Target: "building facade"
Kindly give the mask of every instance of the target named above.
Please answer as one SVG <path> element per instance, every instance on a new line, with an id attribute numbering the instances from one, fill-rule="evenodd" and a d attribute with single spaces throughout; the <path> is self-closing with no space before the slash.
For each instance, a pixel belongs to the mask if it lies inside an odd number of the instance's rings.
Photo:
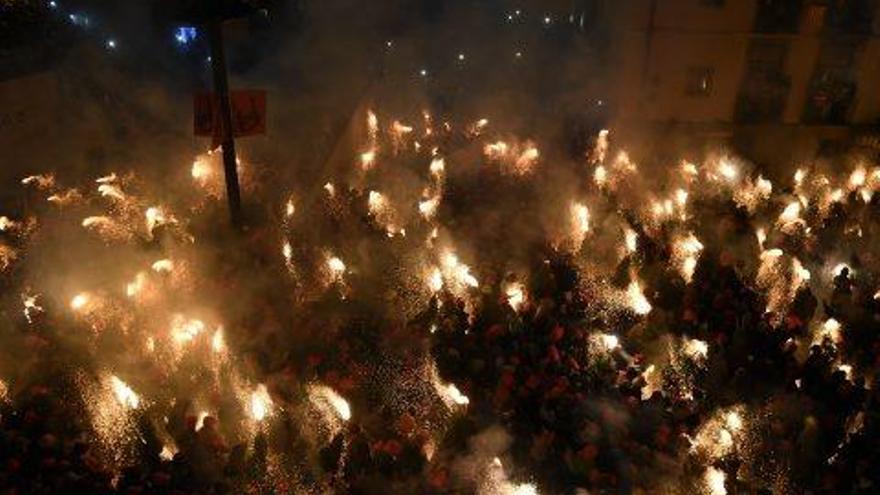
<path id="1" fill-rule="evenodd" d="M 880 118 L 880 40 L 878 36 L 878 3 L 874 0 L 626 0 L 607 4 L 606 14 L 613 25 L 609 49 L 615 64 L 610 73 L 617 116 L 622 121 L 637 119 L 665 122 L 728 124 L 734 125 L 771 124 L 829 126 L 877 124 Z"/>

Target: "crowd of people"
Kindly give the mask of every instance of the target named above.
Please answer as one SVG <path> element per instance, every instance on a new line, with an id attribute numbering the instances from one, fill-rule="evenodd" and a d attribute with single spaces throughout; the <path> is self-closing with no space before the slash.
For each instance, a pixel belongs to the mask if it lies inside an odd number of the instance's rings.
<path id="1" fill-rule="evenodd" d="M 535 250 L 522 305 L 513 305 L 500 286 L 464 296 L 442 289 L 402 328 L 353 303 L 342 314 L 342 329 L 295 351 L 284 347 L 284 297 L 258 304 L 243 326 L 256 329 L 241 349 L 263 374 L 277 404 L 302 402 L 308 383 L 322 382 L 351 401 L 357 413 L 312 453 L 303 424 L 292 414 L 245 440 L 228 438 L 217 417 L 195 415 L 182 403 L 159 430 L 145 411 L 135 413 L 137 445 L 129 458 L 112 458 L 84 417 L 82 400 L 71 397 L 68 370 L 47 352 L 29 358 L 55 363 L 38 381 L 0 393 L 0 493 L 113 493 L 136 494 L 328 492 L 347 493 L 486 493 L 486 475 L 463 476 L 460 462 L 474 452 L 473 437 L 498 426 L 512 439 L 503 449 L 505 478 L 533 483 L 543 493 L 664 493 L 688 487 L 708 493 L 875 493 L 880 485 L 874 466 L 879 459 L 880 403 L 874 385 L 880 347 L 880 308 L 870 249 L 854 254 L 834 275 L 828 293 L 815 293 L 809 284 L 800 285 L 780 314 L 767 313 L 768 294 L 743 271 L 741 260 L 758 252 L 739 253 L 735 239 L 753 235 L 753 226 L 736 204 L 715 198 L 696 207 L 715 212 L 697 227 L 706 243 L 690 282 L 670 272 L 671 237 L 661 229 L 650 232 L 632 216 L 631 227 L 639 234 L 636 248 L 619 262 L 618 275 L 599 282 L 578 266 L 577 256 L 548 246 Z M 818 264 L 837 253 L 841 241 L 856 245 L 874 237 L 878 199 L 866 202 L 854 197 L 836 204 L 809 238 L 801 230 L 772 237 L 760 249 L 782 246 L 791 254 Z M 418 373 L 425 360 L 435 360 L 440 381 L 455 384 L 467 400 L 445 409 L 417 402 L 394 408 L 370 369 L 395 354 L 394 374 Z M 603 291 L 624 289 L 633 273 L 639 273 L 652 311 L 644 315 L 609 303 Z M 736 410 L 743 430 L 711 456 L 700 451 L 725 440 L 701 434 L 720 412 Z M 258 228 L 250 232 L 252 270 L 272 267 L 273 236 Z M 336 312 L 348 292 L 332 290 L 311 309 Z M 28 345 L 45 351 L 56 345 L 57 332 L 45 332 Z M 240 297 L 234 266 L 217 276 L 228 279 L 228 298 Z M 705 472 L 723 473 L 721 482 L 707 487 Z M 174 450 L 156 436 L 158 430 L 172 433 Z M 682 350 L 687 342 L 697 342 L 695 352 Z M 861 231 L 846 228 L 857 216 Z"/>

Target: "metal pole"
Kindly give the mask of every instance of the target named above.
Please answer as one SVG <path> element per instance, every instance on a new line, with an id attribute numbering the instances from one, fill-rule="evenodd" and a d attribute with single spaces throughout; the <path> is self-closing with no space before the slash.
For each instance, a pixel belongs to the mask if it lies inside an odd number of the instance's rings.
<path id="1" fill-rule="evenodd" d="M 222 33 L 222 20 L 212 20 L 207 23 L 209 39 L 215 91 L 219 99 L 222 130 L 221 140 L 228 202 L 232 226 L 237 230 L 242 227 L 240 189 L 237 168 L 231 106 Z"/>

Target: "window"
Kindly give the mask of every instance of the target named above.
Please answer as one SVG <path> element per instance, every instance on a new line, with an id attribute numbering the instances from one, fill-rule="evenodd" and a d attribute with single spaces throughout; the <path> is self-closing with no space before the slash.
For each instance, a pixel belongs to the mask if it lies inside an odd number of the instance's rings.
<path id="1" fill-rule="evenodd" d="M 736 120 L 743 123 L 776 122 L 782 118 L 790 91 L 791 79 L 784 69 L 789 47 L 788 41 L 777 39 L 755 39 L 748 48 L 746 70 L 739 91 L 736 109 Z"/>
<path id="2" fill-rule="evenodd" d="M 808 97 L 804 111 L 803 121 L 809 123 L 842 125 L 846 123 L 855 98 L 857 88 L 856 81 L 856 59 L 863 49 L 863 41 L 856 39 L 828 41 L 822 46 L 816 68 L 808 90 Z"/>
<path id="3" fill-rule="evenodd" d="M 690 67 L 687 71 L 687 76 L 685 90 L 685 94 L 696 97 L 703 96 L 708 96 L 712 93 L 714 74 L 714 69 L 710 67 Z"/>
<path id="4" fill-rule="evenodd" d="M 788 33 L 795 32 L 798 27 L 803 6 L 803 0 L 759 0 L 756 22 L 756 31 L 760 32 L 777 33 Z"/>

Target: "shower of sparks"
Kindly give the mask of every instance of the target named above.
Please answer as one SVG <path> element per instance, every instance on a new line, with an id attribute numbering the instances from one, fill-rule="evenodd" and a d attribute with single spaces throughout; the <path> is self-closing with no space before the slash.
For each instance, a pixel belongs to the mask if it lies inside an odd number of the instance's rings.
<path id="1" fill-rule="evenodd" d="M 270 415 L 272 411 L 273 402 L 268 393 L 266 386 L 260 383 L 252 393 L 250 399 L 249 411 L 251 416 L 255 421 L 260 422 Z"/>
<path id="2" fill-rule="evenodd" d="M 139 407 L 141 401 L 139 396 L 124 382 L 116 376 L 114 375 L 110 377 L 112 388 L 116 398 L 120 404 L 127 408 L 136 409 Z"/>

